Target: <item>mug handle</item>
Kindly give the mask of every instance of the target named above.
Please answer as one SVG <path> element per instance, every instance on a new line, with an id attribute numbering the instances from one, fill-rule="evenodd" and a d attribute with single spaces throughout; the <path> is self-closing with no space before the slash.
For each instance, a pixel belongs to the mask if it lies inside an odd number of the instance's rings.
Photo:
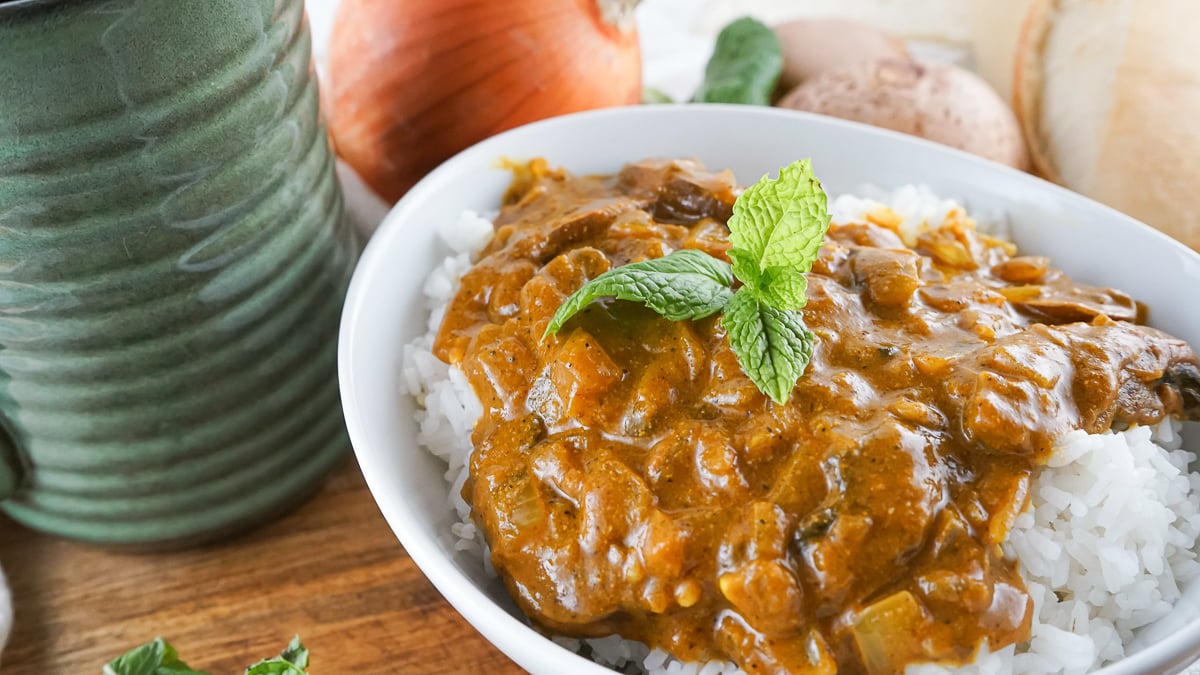
<path id="1" fill-rule="evenodd" d="M 4 419 L 0 416 L 0 500 L 8 498 L 15 492 L 21 481 L 23 471 L 16 443 Z"/>

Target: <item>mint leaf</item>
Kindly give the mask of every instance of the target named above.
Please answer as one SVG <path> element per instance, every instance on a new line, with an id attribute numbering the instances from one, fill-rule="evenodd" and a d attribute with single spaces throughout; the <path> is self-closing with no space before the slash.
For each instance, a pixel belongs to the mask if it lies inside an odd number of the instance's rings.
<path id="1" fill-rule="evenodd" d="M 758 388 L 779 404 L 786 403 L 796 383 L 810 362 L 814 344 L 814 337 L 804 324 L 800 312 L 779 309 L 763 302 L 746 286 L 742 286 L 726 306 L 721 321 L 727 332 L 731 346 L 742 369 Z"/>
<path id="2" fill-rule="evenodd" d="M 671 321 L 702 318 L 721 311 L 732 295 L 733 274 L 728 264 L 702 252 L 693 250 L 679 250 L 661 258 L 634 263 L 615 268 L 593 279 L 567 298 L 553 316 L 544 334 L 556 334 L 572 316 L 595 300 L 604 297 L 640 302 Z"/>
<path id="3" fill-rule="evenodd" d="M 245 675 L 307 675 L 306 671 L 309 663 L 309 650 L 303 646 L 298 635 L 292 638 L 288 646 L 277 658 L 262 661 L 250 667 L 245 671 Z"/>
<path id="4" fill-rule="evenodd" d="M 281 653 L 280 658 L 302 668 L 307 668 L 309 664 L 309 651 L 301 642 L 299 635 L 294 635 L 286 649 Z"/>
<path id="5" fill-rule="evenodd" d="M 193 670 L 180 660 L 176 650 L 168 643 L 160 637 L 149 643 L 133 649 L 104 666 L 102 675 L 208 675 L 200 671 Z"/>
<path id="6" fill-rule="evenodd" d="M 774 32 L 760 21 L 745 17 L 730 23 L 719 34 L 711 57 L 706 67 L 705 77 L 694 97 L 695 102 L 729 103 L 768 105 L 783 66 L 782 48 Z"/>
<path id="7" fill-rule="evenodd" d="M 826 194 L 813 174 L 810 160 L 801 160 L 780 170 L 779 178 L 774 180 L 764 177 L 741 194 L 734 203 L 733 212 L 728 224 L 733 248 L 729 253 L 735 275 L 760 300 L 776 308 L 790 310 L 801 309 L 806 303 L 806 276 L 815 261 L 829 225 Z"/>
<path id="8" fill-rule="evenodd" d="M 829 226 L 826 194 L 813 174 L 810 160 L 801 160 L 781 169 L 778 180 L 765 177 L 745 190 L 735 201 L 729 223 L 732 266 L 699 251 L 681 250 L 660 258 L 618 267 L 590 281 L 567 298 L 552 317 L 543 336 L 557 333 L 570 318 L 597 298 L 608 297 L 641 302 L 669 320 L 698 319 L 723 310 L 722 322 L 741 368 L 762 392 L 779 404 L 786 403 L 797 382 L 811 361 L 815 338 L 805 325 L 799 310 L 806 304 L 807 279 Z M 735 278 L 743 285 L 734 293 L 730 288 Z"/>
<path id="9" fill-rule="evenodd" d="M 774 266 L 762 271 L 761 286 L 757 294 L 763 302 L 777 308 L 790 311 L 799 310 L 807 304 L 807 272 L 798 272 L 796 267 L 782 266 Z"/>
<path id="10" fill-rule="evenodd" d="M 133 649 L 104 666 L 102 675 L 209 675 L 201 671 L 193 670 L 180 660 L 176 650 L 168 643 L 160 637 L 151 642 Z M 293 637 L 286 649 L 276 658 L 262 661 L 246 669 L 245 675 L 306 675 L 309 661 L 309 651 L 303 646 L 298 635 Z"/>
<path id="11" fill-rule="evenodd" d="M 675 101 L 667 94 L 661 90 L 653 87 L 647 87 L 643 89 L 642 104 L 670 104 Z"/>

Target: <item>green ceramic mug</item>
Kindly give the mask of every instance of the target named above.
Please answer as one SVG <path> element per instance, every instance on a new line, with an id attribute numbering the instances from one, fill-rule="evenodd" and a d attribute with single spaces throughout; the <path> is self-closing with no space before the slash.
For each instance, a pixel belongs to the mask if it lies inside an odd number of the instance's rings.
<path id="1" fill-rule="evenodd" d="M 33 528 L 88 541 L 146 546 L 174 545 L 218 537 L 278 514 L 313 491 L 347 446 L 336 383 L 336 334 L 341 305 L 358 246 L 344 213 L 333 158 L 321 120 L 302 0 L 0 0 L 0 440 L 0 492 L 5 513 Z"/>

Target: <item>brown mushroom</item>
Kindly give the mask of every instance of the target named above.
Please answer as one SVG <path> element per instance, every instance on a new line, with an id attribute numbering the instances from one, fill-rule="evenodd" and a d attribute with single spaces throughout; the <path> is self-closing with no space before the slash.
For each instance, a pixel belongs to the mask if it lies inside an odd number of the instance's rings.
<path id="1" fill-rule="evenodd" d="M 789 92 L 778 104 L 782 107 L 818 113 L 865 123 L 918 136 L 954 147 L 1021 169 L 1027 168 L 1028 157 L 1021 131 L 1012 111 L 984 81 L 966 70 L 949 64 L 927 63 L 901 59 L 883 59 L 852 65 L 817 75 Z"/>

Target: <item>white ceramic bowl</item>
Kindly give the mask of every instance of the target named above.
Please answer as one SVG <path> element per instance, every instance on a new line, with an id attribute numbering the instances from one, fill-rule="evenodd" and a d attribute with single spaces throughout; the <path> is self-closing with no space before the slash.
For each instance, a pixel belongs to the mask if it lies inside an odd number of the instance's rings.
<path id="1" fill-rule="evenodd" d="M 543 675 L 611 673 L 542 638 L 521 620 L 499 584 L 486 580 L 478 564 L 456 557 L 448 527 L 455 520 L 448 508 L 443 465 L 415 445 L 414 401 L 399 390 L 400 347 L 424 331 L 425 317 L 420 289 L 433 264 L 447 254 L 434 236 L 435 228 L 456 218 L 464 210 L 495 211 L 511 175 L 498 167 L 497 159 L 545 157 L 552 163 L 580 173 L 613 172 L 626 162 L 647 157 L 697 157 L 713 168 L 731 168 L 744 185 L 799 158 L 812 157 L 815 171 L 831 194 L 852 191 L 866 183 L 886 188 L 908 183 L 926 183 L 942 196 L 963 199 L 970 210 L 1007 215 L 1013 238 L 1024 252 L 1047 256 L 1079 281 L 1121 288 L 1150 306 L 1152 324 L 1200 346 L 1200 316 L 1192 293 L 1200 287 L 1200 256 L 1173 240 L 1107 207 L 1018 171 L 912 137 L 814 115 L 758 107 L 678 105 L 612 109 L 546 120 L 502 134 L 460 153 L 422 180 L 394 207 L 366 249 L 351 284 L 341 325 L 339 358 L 342 400 L 352 442 L 367 482 L 382 511 L 409 554 L 450 603 L 491 642 L 525 669 Z M 1200 655 L 1200 585 L 1194 585 L 1171 617 L 1146 635 L 1151 645 L 1103 672 L 1115 674 L 1175 671 Z"/>

